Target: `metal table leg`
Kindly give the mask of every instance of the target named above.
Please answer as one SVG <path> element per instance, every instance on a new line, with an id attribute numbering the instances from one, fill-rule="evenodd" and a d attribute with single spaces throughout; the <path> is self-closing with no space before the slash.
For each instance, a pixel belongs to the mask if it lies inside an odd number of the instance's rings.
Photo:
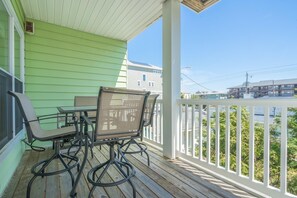
<path id="1" fill-rule="evenodd" d="M 85 139 L 85 153 L 80 169 L 76 178 L 74 184 L 70 193 L 71 198 L 72 197 L 76 197 L 77 193 L 76 192 L 76 188 L 80 179 L 82 173 L 86 163 L 88 155 L 88 137 L 85 133 L 84 137 Z"/>

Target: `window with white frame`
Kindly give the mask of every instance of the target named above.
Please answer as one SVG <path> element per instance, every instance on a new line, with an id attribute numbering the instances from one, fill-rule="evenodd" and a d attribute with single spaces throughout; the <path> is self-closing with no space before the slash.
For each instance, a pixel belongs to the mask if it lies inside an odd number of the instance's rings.
<path id="1" fill-rule="evenodd" d="M 143 74 L 143 81 L 146 81 L 146 76 L 147 75 Z"/>
<path id="2" fill-rule="evenodd" d="M 141 86 L 141 83 L 139 79 L 137 82 L 138 86 Z"/>
<path id="3" fill-rule="evenodd" d="M 19 92 L 23 92 L 23 74 L 22 70 L 23 66 L 23 55 L 24 57 L 23 47 L 24 37 L 22 29 L 20 25 L 16 20 L 17 20 L 15 13 L 8 12 L 6 7 L 13 7 L 10 5 L 6 5 L 10 2 L 0 0 L 0 119 L 0 150 L 11 140 L 17 135 L 17 133 L 23 129 L 23 124 L 21 115 L 19 110 L 13 102 L 13 98 L 7 93 L 10 90 Z"/>
<path id="4" fill-rule="evenodd" d="M 19 33 L 15 27 L 14 32 L 14 77 L 15 75 L 14 82 L 14 91 L 22 93 L 23 91 L 23 83 L 21 75 L 22 71 L 21 70 L 21 46 L 21 38 Z M 15 132 L 16 134 L 20 132 L 23 128 L 23 120 L 20 110 L 15 101 Z"/>

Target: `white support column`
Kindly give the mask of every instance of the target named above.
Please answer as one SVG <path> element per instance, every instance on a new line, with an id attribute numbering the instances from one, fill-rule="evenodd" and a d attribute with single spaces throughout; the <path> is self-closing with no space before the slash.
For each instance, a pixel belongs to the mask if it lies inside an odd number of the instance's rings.
<path id="1" fill-rule="evenodd" d="M 163 144 L 163 155 L 169 158 L 174 159 L 176 156 L 176 143 L 175 139 L 179 129 L 178 125 L 179 111 L 177 101 L 180 97 L 180 0 L 166 0 L 163 4 L 163 82 L 164 118 L 163 116 L 164 121 L 163 130 L 164 135 Z"/>

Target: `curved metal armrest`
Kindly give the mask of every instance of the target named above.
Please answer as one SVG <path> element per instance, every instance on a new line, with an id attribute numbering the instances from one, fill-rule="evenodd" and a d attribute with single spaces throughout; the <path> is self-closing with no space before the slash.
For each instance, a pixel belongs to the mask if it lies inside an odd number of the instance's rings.
<path id="1" fill-rule="evenodd" d="M 45 115 L 37 116 L 37 120 L 40 120 L 38 121 L 43 120 L 50 119 L 64 117 L 66 116 L 58 113 L 54 113 L 56 114 L 51 114 Z"/>
<path id="2" fill-rule="evenodd" d="M 49 119 L 58 118 L 58 115 L 56 114 L 48 114 L 50 115 L 46 115 L 38 116 L 36 120 L 31 120 L 25 121 L 22 123 L 27 123 L 39 121 L 38 122 L 41 120 L 45 120 Z M 53 116 L 54 115 L 56 116 Z"/>
<path id="3" fill-rule="evenodd" d="M 24 121 L 23 123 L 27 124 L 31 122 L 36 122 L 36 121 L 38 122 L 42 120 L 54 119 L 54 118 L 58 119 L 59 118 L 64 118 L 65 116 L 65 115 L 58 113 L 54 113 L 56 114 L 51 114 L 38 116 L 36 120 L 32 120 Z M 74 124 L 77 124 L 77 118 L 76 116 L 72 116 L 73 120 L 74 120 Z"/>
<path id="4" fill-rule="evenodd" d="M 87 124 L 92 126 L 92 128 L 93 130 L 94 128 L 92 124 L 92 121 L 86 116 L 82 115 L 84 116 L 81 116 L 84 122 L 88 123 Z"/>
<path id="5" fill-rule="evenodd" d="M 81 116 L 82 121 L 88 125 L 90 125 L 92 129 L 92 133 L 90 138 L 90 135 L 86 130 L 85 133 L 86 131 L 85 135 L 89 137 L 91 141 L 92 148 L 94 146 L 95 136 L 94 138 L 95 130 L 92 122 L 87 116 L 83 115 L 84 116 Z"/>
<path id="6" fill-rule="evenodd" d="M 93 133 L 94 131 L 94 127 L 92 121 L 86 116 L 85 115 L 81 116 L 81 117 L 83 121 L 84 122 L 91 126 L 92 128 Z"/>

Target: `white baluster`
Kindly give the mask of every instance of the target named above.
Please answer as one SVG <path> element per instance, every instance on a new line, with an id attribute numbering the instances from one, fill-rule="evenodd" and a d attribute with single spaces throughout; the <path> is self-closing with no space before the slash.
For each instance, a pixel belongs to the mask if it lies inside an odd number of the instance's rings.
<path id="1" fill-rule="evenodd" d="M 254 161 L 255 139 L 254 122 L 254 107 L 252 106 L 249 107 L 250 117 L 249 116 L 250 120 L 249 135 L 249 177 L 252 182 L 254 179 Z"/>
<path id="2" fill-rule="evenodd" d="M 215 142 L 216 148 L 215 147 L 216 151 L 215 155 L 216 159 L 215 162 L 217 167 L 221 166 L 220 165 L 220 114 L 219 107 L 217 104 L 216 109 L 216 138 Z"/>
<path id="3" fill-rule="evenodd" d="M 198 129 L 199 137 L 199 159 L 202 160 L 203 160 L 203 151 L 202 153 L 203 149 L 202 150 L 203 146 L 202 148 L 203 142 L 203 140 L 202 142 L 203 138 L 202 127 L 203 127 L 202 120 L 202 106 L 204 105 L 200 104 L 199 107 L 199 131 Z"/>
<path id="4" fill-rule="evenodd" d="M 188 106 L 186 103 L 185 108 L 185 153 L 186 155 L 188 154 L 189 144 L 188 146 L 189 141 L 189 137 L 188 133 L 189 135 L 188 126 Z"/>
<path id="5" fill-rule="evenodd" d="M 264 112 L 264 186 L 267 187 L 269 186 L 269 175 L 270 155 L 270 139 L 269 122 L 269 107 L 265 107 Z"/>
<path id="6" fill-rule="evenodd" d="M 287 111 L 287 107 L 282 107 L 281 118 L 281 168 L 280 166 L 281 170 L 280 176 L 281 174 L 281 179 L 280 188 L 282 193 L 285 194 L 287 191 L 287 118 L 288 114 Z"/>
<path id="7" fill-rule="evenodd" d="M 237 136 L 236 134 L 236 171 L 238 175 L 241 175 L 241 106 L 238 106 L 237 109 L 237 120 L 236 124 L 237 122 L 236 130 L 237 128 L 236 132 Z"/>
<path id="8" fill-rule="evenodd" d="M 226 106 L 226 129 L 225 134 L 226 132 L 226 137 L 225 142 L 226 140 L 225 149 L 225 156 L 226 160 L 225 163 L 225 167 L 226 171 L 229 171 L 230 169 L 230 106 Z"/>
<path id="9" fill-rule="evenodd" d="M 192 157 L 195 157 L 195 117 L 196 119 L 195 114 L 195 109 L 196 105 L 194 103 L 192 106 L 192 132 L 191 130 L 192 136 Z"/>
<path id="10" fill-rule="evenodd" d="M 206 149 L 207 159 L 208 165 L 211 161 L 211 122 L 210 122 L 211 120 L 210 105 L 207 105 L 207 144 Z"/>

